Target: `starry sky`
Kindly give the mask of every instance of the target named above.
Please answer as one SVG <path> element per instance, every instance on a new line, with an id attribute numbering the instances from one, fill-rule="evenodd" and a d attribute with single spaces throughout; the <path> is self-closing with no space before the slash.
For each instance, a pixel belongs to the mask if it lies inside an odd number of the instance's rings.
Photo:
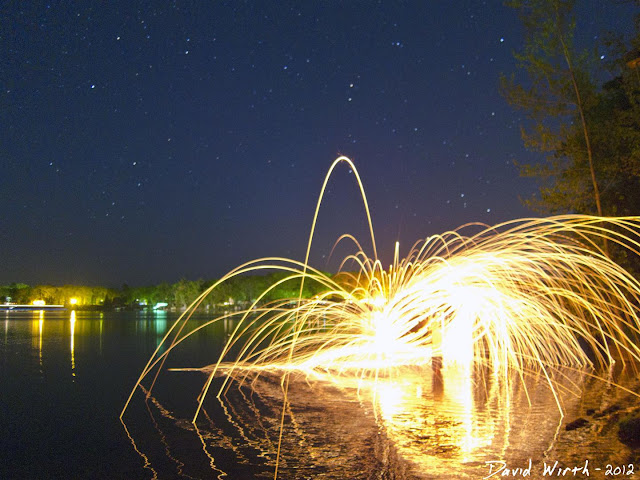
<path id="1" fill-rule="evenodd" d="M 496 1 L 259 1 L 143 2 L 116 0 L 108 2 L 3 2 L 0 13 L 0 285 L 12 282 L 121 286 L 217 277 L 239 264 L 265 255 L 303 259 L 315 204 L 327 169 L 339 154 L 352 158 L 365 185 L 381 259 L 390 262 L 396 240 L 403 254 L 418 239 L 476 221 L 492 224 L 532 214 L 519 201 L 536 190 L 532 180 L 520 178 L 513 160 L 532 161 L 540 157 L 523 149 L 519 129 L 524 119 L 498 94 L 498 74 L 514 72 L 513 52 L 522 46 L 522 33 L 515 12 Z M 333 176 L 322 207 L 313 246 L 312 265 L 331 270 L 328 253 L 340 234 L 353 233 L 370 253 L 365 215 L 353 173 L 344 164 Z M 633 5 L 583 0 L 578 11 L 578 39 L 588 45 L 605 30 L 631 31 Z"/>

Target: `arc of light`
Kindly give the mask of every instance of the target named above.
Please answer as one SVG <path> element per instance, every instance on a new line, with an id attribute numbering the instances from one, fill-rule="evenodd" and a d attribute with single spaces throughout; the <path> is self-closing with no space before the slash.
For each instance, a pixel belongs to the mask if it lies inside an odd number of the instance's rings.
<path id="1" fill-rule="evenodd" d="M 218 280 L 194 300 L 185 311 L 174 323 L 165 334 L 148 361 L 131 391 L 127 400 L 120 414 L 121 420 L 137 389 L 140 385 L 142 381 L 157 364 L 159 360 L 162 362 L 158 368 L 152 384 L 148 391 L 148 395 L 150 395 L 158 375 L 163 366 L 168 354 L 174 347 L 182 330 L 202 300 L 221 284 L 236 276 L 259 269 L 267 269 L 274 268 L 281 269 L 284 267 L 277 265 L 257 265 L 259 262 L 270 261 L 286 263 L 302 266 L 301 262 L 279 257 L 268 257 L 263 259 L 253 260 L 245 263 L 235 268 Z M 164 354 L 157 358 L 160 350 L 179 324 L 182 324 L 175 334 L 170 346 Z"/>
<path id="2" fill-rule="evenodd" d="M 364 188 L 358 172 L 352 161 L 347 156 L 340 156 L 333 162 L 326 175 L 322 186 L 316 206 L 310 232 L 304 263 L 298 301 L 298 307 L 302 297 L 305 277 L 309 259 L 311 247 L 320 208 L 327 185 L 333 171 L 339 163 L 346 162 L 351 168 L 356 178 L 361 194 L 367 217 L 371 237 L 374 259 L 377 260 L 377 250 L 370 212 Z M 277 479 L 279 462 L 284 426 L 284 420 L 286 408 L 288 401 L 289 372 L 286 372 L 282 381 L 283 391 L 283 407 L 281 417 L 280 431 L 278 441 L 274 479 Z M 293 337 L 289 351 L 288 358 L 289 364 L 292 358 L 298 336 L 302 326 L 298 326 L 297 312 L 296 317 Z"/>
<path id="3" fill-rule="evenodd" d="M 347 156 L 340 156 L 333 162 L 326 175 L 319 195 L 313 219 L 306 252 L 304 264 L 307 265 L 308 263 L 311 247 L 318 216 L 320 208 L 327 185 L 333 171 L 339 163 L 346 162 L 351 168 L 356 178 L 361 194 L 367 217 L 373 249 L 374 259 L 377 260 L 377 250 L 370 212 L 366 195 L 360 176 L 353 162 Z"/>

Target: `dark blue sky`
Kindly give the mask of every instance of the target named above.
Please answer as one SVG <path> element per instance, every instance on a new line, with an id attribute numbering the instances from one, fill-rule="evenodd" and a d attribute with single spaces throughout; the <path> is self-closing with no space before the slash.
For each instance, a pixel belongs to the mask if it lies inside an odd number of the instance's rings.
<path id="1" fill-rule="evenodd" d="M 219 276 L 243 261 L 270 255 L 302 259 L 319 188 L 331 163 L 340 153 L 353 158 L 365 184 L 382 259 L 391 260 L 394 241 L 401 240 L 401 254 L 416 240 L 475 220 L 491 224 L 531 214 L 518 200 L 534 191 L 532 181 L 520 178 L 513 161 L 537 158 L 523 149 L 519 131 L 522 118 L 498 95 L 498 74 L 515 70 L 512 52 L 523 40 L 515 13 L 497 1 L 335 2 L 126 2 L 5 2 L 0 9 L 0 159 L 0 284 L 18 281 L 27 283 L 142 284 Z M 363 212 L 352 175 L 343 166 L 332 181 L 319 222 L 313 265 L 324 268 L 323 258 L 341 233 L 353 233 L 368 245 Z M 631 30 L 630 5 L 615 7 L 604 1 L 582 1 L 578 24 L 580 38 L 589 43 L 606 29 Z"/>

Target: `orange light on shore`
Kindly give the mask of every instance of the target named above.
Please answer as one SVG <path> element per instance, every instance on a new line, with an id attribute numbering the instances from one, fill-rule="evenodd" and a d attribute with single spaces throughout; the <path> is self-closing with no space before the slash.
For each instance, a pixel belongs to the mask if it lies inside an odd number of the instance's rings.
<path id="1" fill-rule="evenodd" d="M 35 300 L 31 303 L 35 306 L 45 306 L 46 304 L 45 300 Z"/>
<path id="2" fill-rule="evenodd" d="M 78 304 L 78 299 L 76 298 L 70 298 L 69 300 L 69 304 L 71 305 L 75 305 Z"/>

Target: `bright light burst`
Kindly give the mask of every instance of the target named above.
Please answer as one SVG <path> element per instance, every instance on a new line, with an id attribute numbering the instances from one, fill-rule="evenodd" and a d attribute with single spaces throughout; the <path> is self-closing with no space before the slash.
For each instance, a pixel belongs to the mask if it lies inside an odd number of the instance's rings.
<path id="1" fill-rule="evenodd" d="M 155 370 L 156 379 L 170 351 L 197 331 L 221 320 L 237 319 L 235 329 L 215 364 L 203 369 L 210 373 L 201 393 L 195 419 L 216 373 L 227 376 L 219 394 L 234 380 L 241 383 L 266 371 L 281 372 L 286 395 L 288 373 L 296 371 L 313 378 L 364 380 L 390 376 L 407 367 L 423 367 L 442 362 L 445 370 L 457 366 L 466 369 L 478 364 L 501 379 L 522 378 L 529 373 L 542 374 L 554 390 L 554 376 L 563 367 L 601 370 L 617 362 L 640 362 L 638 307 L 640 303 L 640 284 L 630 273 L 606 256 L 600 246 L 606 241 L 631 255 L 639 255 L 640 217 L 609 218 L 575 215 L 515 220 L 491 227 L 472 224 L 416 243 L 402 260 L 397 243 L 393 263 L 387 269 L 379 262 L 366 198 L 357 171 L 349 159 L 340 156 L 330 168 L 320 194 L 304 262 L 275 257 L 256 260 L 237 267 L 201 295 L 175 323 L 145 367 L 126 405 L 142 380 Z M 343 259 L 339 275 L 329 276 L 307 265 L 313 234 L 325 187 L 335 166 L 344 161 L 351 166 L 359 183 L 371 231 L 373 257 L 368 256 L 355 238 L 345 234 L 339 241 L 353 241 L 357 252 Z M 189 330 L 189 319 L 205 297 L 234 276 L 273 270 L 288 272 L 288 276 L 265 290 L 246 311 L 228 313 Z M 295 279 L 302 285 L 311 282 L 321 285 L 324 292 L 309 299 L 298 297 L 264 305 L 263 298 L 280 284 Z"/>

